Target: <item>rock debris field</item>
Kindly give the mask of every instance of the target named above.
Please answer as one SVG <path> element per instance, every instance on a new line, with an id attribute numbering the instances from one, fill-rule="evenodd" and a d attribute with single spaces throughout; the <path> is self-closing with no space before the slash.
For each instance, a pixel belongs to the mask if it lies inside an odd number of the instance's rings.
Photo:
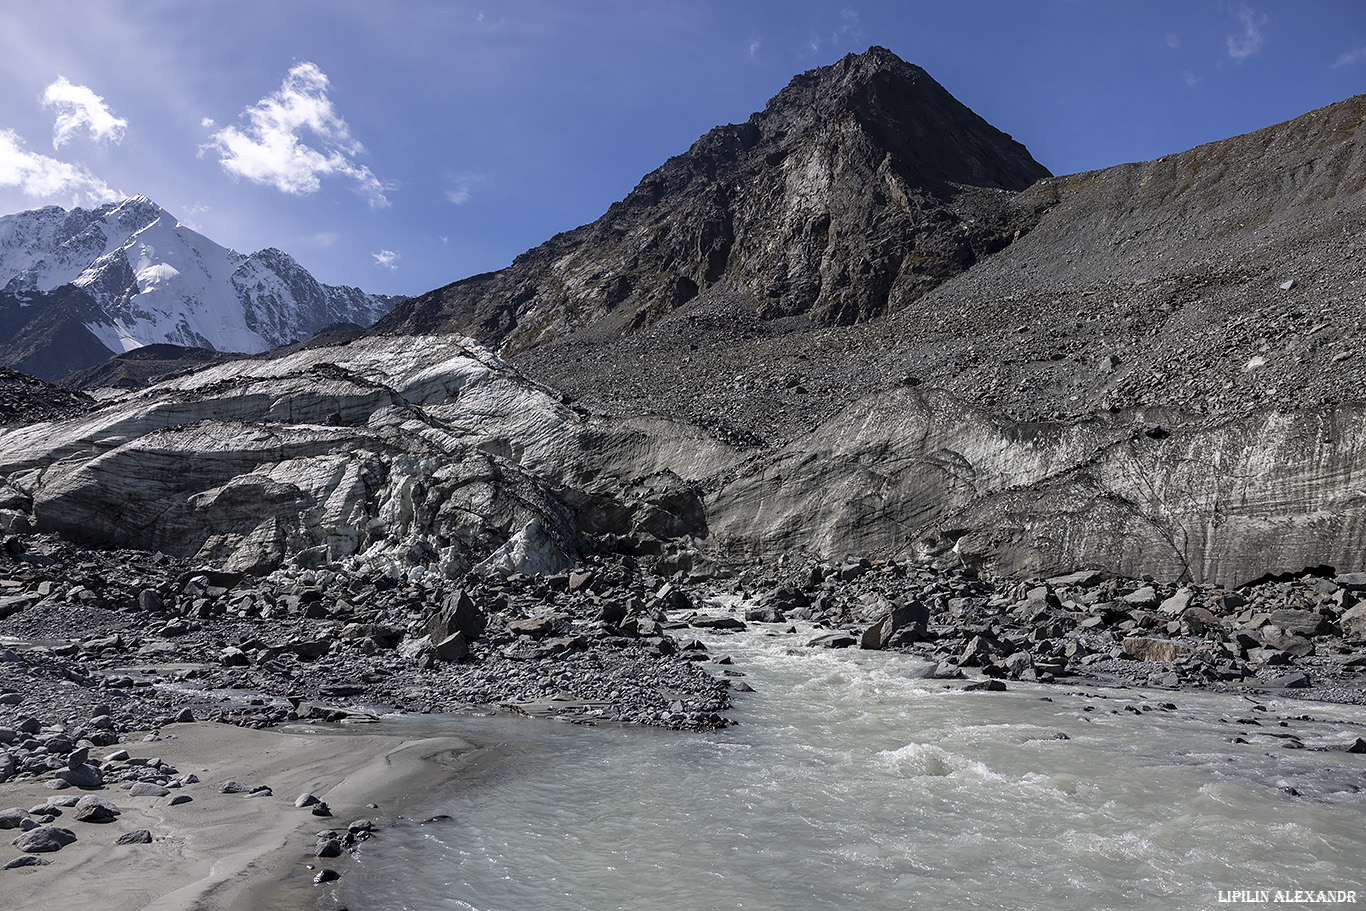
<path id="1" fill-rule="evenodd" d="M 320 725 L 375 723 L 384 712 L 511 712 L 591 723 L 625 723 L 702 730 L 724 726 L 730 701 L 752 690 L 717 641 L 750 625 L 785 632 L 814 623 L 806 649 L 857 648 L 895 650 L 917 657 L 907 672 L 967 689 L 1000 689 L 1023 683 L 1201 688 L 1360 704 L 1366 675 L 1366 574 L 1303 575 L 1232 589 L 1118 579 L 1086 571 L 1044 580 L 1012 581 L 875 560 L 811 561 L 661 578 L 643 570 L 630 557 L 592 558 L 566 574 L 438 578 L 288 569 L 261 578 L 201 570 L 158 553 L 85 550 L 48 536 L 10 537 L 0 576 L 0 783 L 41 783 L 53 793 L 43 805 L 0 812 L 0 827 L 14 830 L 12 867 L 37 864 L 117 813 L 124 797 L 154 796 L 182 802 L 203 787 L 268 798 L 270 789 L 232 780 L 208 785 L 158 759 L 131 758 L 121 744 L 172 735 L 188 724 L 219 723 L 259 728 L 290 722 Z M 354 825 L 319 836 L 318 856 L 337 855 L 367 837 L 371 828 Z M 300 806 L 325 816 L 327 805 L 306 794 Z M 152 841 L 158 833 L 138 830 L 121 836 L 133 843 Z M 1360 740 L 1339 748 L 1366 752 Z M 695 637 L 709 630 L 710 649 Z"/>

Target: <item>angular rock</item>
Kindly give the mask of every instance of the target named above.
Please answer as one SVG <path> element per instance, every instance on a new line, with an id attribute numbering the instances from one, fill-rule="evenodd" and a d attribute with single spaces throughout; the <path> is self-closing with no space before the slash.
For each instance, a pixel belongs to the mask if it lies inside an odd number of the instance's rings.
<path id="1" fill-rule="evenodd" d="M 327 838 L 319 840 L 315 848 L 315 856 L 322 858 L 338 857 L 342 854 L 343 850 L 342 842 L 336 838 Z"/>
<path id="2" fill-rule="evenodd" d="M 452 662 L 461 661 L 469 655 L 469 649 L 468 640 L 465 632 L 458 630 L 438 642 L 434 645 L 436 655 L 441 661 Z"/>
<path id="3" fill-rule="evenodd" d="M 1366 600 L 1343 613 L 1339 619 L 1339 624 L 1346 638 L 1359 640 L 1366 639 Z M 1366 573 L 1356 574 L 1366 579 Z M 1366 589 L 1366 582 L 1362 583 L 1361 589 Z"/>
<path id="4" fill-rule="evenodd" d="M 121 845 L 151 844 L 153 840 L 152 835 L 148 829 L 137 829 L 124 834 L 117 838 L 115 845 Z"/>
<path id="5" fill-rule="evenodd" d="M 1311 686 L 1311 680 L 1306 673 L 1297 671 L 1267 680 L 1259 680 L 1255 683 L 1261 687 L 1274 689 L 1293 688 L 1306 688 Z"/>
<path id="6" fill-rule="evenodd" d="M 552 619 L 543 617 L 511 621 L 507 626 L 507 631 L 513 635 L 533 637 L 538 638 L 553 632 L 555 625 Z"/>
<path id="7" fill-rule="evenodd" d="M 1190 646 L 1167 640 L 1142 637 L 1130 637 L 1123 640 L 1122 645 L 1124 653 L 1131 658 L 1141 661 L 1168 662 L 1181 660 L 1193 652 Z"/>
<path id="8" fill-rule="evenodd" d="M 64 769 L 57 772 L 56 777 L 72 786 L 85 790 L 92 790 L 102 787 L 104 780 L 102 772 L 94 766 L 86 764 L 73 769 Z"/>
<path id="9" fill-rule="evenodd" d="M 906 676 L 912 679 L 961 679 L 965 676 L 963 672 L 958 666 L 946 661 L 940 661 L 915 671 L 908 672 Z"/>
<path id="10" fill-rule="evenodd" d="M 1190 605 L 1194 598 L 1194 591 L 1187 587 L 1183 587 L 1158 605 L 1158 611 L 1165 616 L 1173 617 L 1180 616 Z"/>
<path id="11" fill-rule="evenodd" d="M 73 817 L 76 821 L 91 823 L 106 823 L 114 821 L 120 814 L 119 809 L 112 803 L 102 798 L 91 795 L 81 797 L 74 808 Z"/>
<path id="12" fill-rule="evenodd" d="M 857 644 L 858 640 L 853 636 L 845 632 L 834 632 L 818 636 L 806 642 L 806 647 L 816 647 L 834 649 L 851 647 Z"/>
<path id="13" fill-rule="evenodd" d="M 891 605 L 886 612 L 864 631 L 860 638 L 860 647 L 867 649 L 879 649 L 894 645 L 898 647 L 911 644 L 924 638 L 927 632 L 930 616 L 928 607 L 916 600 L 905 603 Z"/>
<path id="14" fill-rule="evenodd" d="M 1151 608 L 1157 606 L 1159 602 L 1158 594 L 1152 586 L 1145 586 L 1121 597 L 1123 602 L 1133 607 L 1140 608 Z"/>

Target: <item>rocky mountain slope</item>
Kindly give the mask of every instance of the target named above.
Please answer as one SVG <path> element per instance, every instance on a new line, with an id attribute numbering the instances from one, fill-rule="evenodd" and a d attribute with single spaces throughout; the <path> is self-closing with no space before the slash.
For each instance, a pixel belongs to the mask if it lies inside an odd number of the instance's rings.
<path id="1" fill-rule="evenodd" d="M 1013 205 L 1014 193 L 1048 174 L 1019 143 L 987 124 L 919 69 L 880 47 L 797 77 L 745 124 L 720 126 L 643 179 L 634 191 L 591 225 L 562 234 L 520 257 L 507 269 L 455 283 L 400 305 L 376 329 L 400 332 L 459 331 L 507 355 L 574 332 L 609 338 L 634 332 L 668 314 L 721 293 L 734 294 L 764 318 L 804 314 L 820 324 L 847 324 L 894 310 L 1002 247 L 1033 224 L 1034 209 Z"/>
<path id="2" fill-rule="evenodd" d="M 51 207 L 0 217 L 0 362 L 45 379 L 56 379 L 118 353 L 149 344 L 163 343 L 253 354 L 306 337 L 328 325 L 345 322 L 367 325 L 386 312 L 398 299 L 368 294 L 354 288 L 322 285 L 287 254 L 271 248 L 247 256 L 225 248 L 184 226 L 146 197 L 135 197 L 89 210 Z"/>
<path id="3" fill-rule="evenodd" d="M 878 48 L 800 77 L 746 125 L 720 128 L 652 175 L 597 223 L 553 239 L 501 272 L 469 279 L 400 306 L 369 335 L 210 368 L 101 405 L 84 416 L 0 433 L 0 470 L 39 528 L 99 542 L 157 548 L 245 571 L 352 560 L 459 574 L 478 567 L 530 571 L 567 567 L 587 553 L 630 553 L 664 573 L 726 561 L 853 553 L 921 559 L 1016 576 L 1044 576 L 1081 568 L 1224 585 L 1329 565 L 1340 572 L 1363 570 L 1361 468 L 1366 450 L 1358 241 L 1366 210 L 1360 143 L 1366 98 L 1354 98 L 1275 127 L 1152 162 L 1061 178 L 1047 178 L 1017 145 L 970 115 L 917 69 Z M 457 326 L 501 347 L 507 361 L 450 330 Z"/>

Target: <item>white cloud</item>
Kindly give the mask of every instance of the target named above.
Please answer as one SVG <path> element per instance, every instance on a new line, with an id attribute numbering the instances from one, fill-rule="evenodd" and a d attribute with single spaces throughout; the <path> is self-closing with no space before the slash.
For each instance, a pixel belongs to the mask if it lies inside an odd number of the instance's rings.
<path id="1" fill-rule="evenodd" d="M 46 88 L 41 100 L 44 107 L 56 108 L 57 112 L 53 133 L 53 147 L 58 150 L 83 128 L 87 130 L 91 138 L 98 142 L 110 141 L 117 143 L 121 141 L 127 128 L 127 121 L 114 115 L 102 97 L 86 86 L 73 84 L 64 77 L 60 77 Z"/>
<path id="2" fill-rule="evenodd" d="M 83 167 L 29 151 L 14 130 L 0 130 L 0 187 L 17 187 L 27 196 L 48 200 L 69 198 L 73 206 L 85 201 L 94 204 L 120 199 L 121 195 Z"/>
<path id="3" fill-rule="evenodd" d="M 397 261 L 401 258 L 399 253 L 385 249 L 379 252 L 371 254 L 375 261 L 377 267 L 394 271 L 398 268 Z"/>
<path id="4" fill-rule="evenodd" d="M 863 35 L 861 28 L 860 18 L 857 12 L 851 9 L 843 9 L 840 14 L 841 24 L 833 37 L 837 44 L 842 37 L 854 42 L 861 42 Z"/>
<path id="5" fill-rule="evenodd" d="M 1189 71 L 1184 71 L 1182 74 L 1182 78 L 1187 87 L 1193 87 L 1203 81 L 1203 77 L 1197 75 Z"/>
<path id="6" fill-rule="evenodd" d="M 474 187 L 485 182 L 484 175 L 474 173 L 456 174 L 449 178 L 450 185 L 445 194 L 448 201 L 456 205 L 462 205 L 469 201 L 473 196 Z"/>
<path id="7" fill-rule="evenodd" d="M 353 179 L 373 207 L 389 206 L 384 186 L 369 169 L 353 160 L 365 150 L 351 135 L 345 120 L 336 111 L 327 94 L 328 78 L 314 63 L 302 62 L 291 68 L 280 88 L 244 111 L 245 127 L 228 126 L 214 133 L 210 142 L 200 149 L 217 151 L 226 172 L 295 195 L 309 195 L 321 188 L 321 178 L 337 176 Z M 304 133 L 310 134 L 317 147 L 303 142 Z"/>
<path id="8" fill-rule="evenodd" d="M 1173 49 L 1177 49 L 1180 47 L 1181 43 L 1180 35 L 1172 32 L 1165 33 L 1165 43 L 1168 48 Z"/>
<path id="9" fill-rule="evenodd" d="M 202 231 L 202 226 L 197 217 L 211 211 L 211 206 L 200 203 L 194 203 L 182 211 L 179 222 L 194 231 Z"/>
<path id="10" fill-rule="evenodd" d="M 761 46 L 761 41 L 758 39 L 753 39 L 748 46 L 748 53 L 751 58 L 755 57 Z"/>
<path id="11" fill-rule="evenodd" d="M 1363 60 L 1366 60 L 1366 47 L 1364 47 L 1342 53 L 1332 65 L 1332 68 L 1342 68 L 1351 66 Z"/>
<path id="12" fill-rule="evenodd" d="M 1265 42 L 1261 29 L 1268 21 L 1265 15 L 1258 15 L 1247 6 L 1240 6 L 1238 17 L 1243 25 L 1243 33 L 1236 35 L 1228 35 L 1227 40 L 1228 55 L 1235 60 L 1245 59 L 1259 52 Z"/>

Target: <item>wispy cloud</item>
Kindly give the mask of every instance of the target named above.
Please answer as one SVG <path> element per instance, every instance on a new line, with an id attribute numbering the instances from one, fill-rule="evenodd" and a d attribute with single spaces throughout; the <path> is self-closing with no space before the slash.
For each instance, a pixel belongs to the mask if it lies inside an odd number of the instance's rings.
<path id="1" fill-rule="evenodd" d="M 860 18 L 857 12 L 851 9 L 842 9 L 840 13 L 841 24 L 832 36 L 832 40 L 837 44 L 848 42 L 857 44 L 863 40 Z"/>
<path id="2" fill-rule="evenodd" d="M 56 108 L 57 114 L 53 132 L 53 148 L 59 149 L 84 128 L 96 142 L 121 142 L 128 124 L 126 120 L 115 116 L 102 97 L 86 86 L 73 84 L 64 77 L 60 77 L 46 87 L 41 100 L 43 107 Z"/>
<path id="3" fill-rule="evenodd" d="M 321 187 L 321 178 L 339 176 L 355 181 L 359 190 L 375 208 L 389 205 L 384 186 L 368 168 L 355 162 L 356 157 L 364 152 L 363 146 L 351 136 L 349 128 L 328 97 L 329 78 L 314 63 L 302 62 L 291 68 L 279 89 L 243 111 L 244 127 L 229 126 L 215 132 L 201 151 L 216 151 L 226 172 L 295 195 L 310 195 Z M 206 118 L 203 125 L 212 129 L 216 124 Z M 303 142 L 307 133 L 315 145 Z"/>
<path id="4" fill-rule="evenodd" d="M 761 41 L 758 39 L 752 39 L 748 46 L 748 53 L 751 58 L 756 56 L 761 46 Z"/>
<path id="5" fill-rule="evenodd" d="M 1172 32 L 1167 32 L 1164 37 L 1165 45 L 1171 49 L 1179 49 L 1181 45 L 1181 38 L 1179 34 Z"/>
<path id="6" fill-rule="evenodd" d="M 1192 88 L 1203 80 L 1203 78 L 1188 70 L 1182 72 L 1182 78 L 1185 84 L 1188 88 Z"/>
<path id="7" fill-rule="evenodd" d="M 377 267 L 386 269 L 390 271 L 395 271 L 398 267 L 397 262 L 401 258 L 399 253 L 385 249 L 371 254 L 375 261 Z"/>
<path id="8" fill-rule="evenodd" d="M 73 206 L 82 202 L 101 203 L 119 199 L 121 195 L 83 167 L 29 151 L 19 136 L 12 130 L 0 130 L 0 187 L 15 187 L 28 196 L 38 199 L 70 199 Z"/>
<path id="9" fill-rule="evenodd" d="M 1366 59 L 1366 47 L 1362 47 L 1354 50 L 1343 52 L 1331 66 L 1331 68 L 1343 68 L 1352 66 Z"/>
<path id="10" fill-rule="evenodd" d="M 1239 34 L 1229 35 L 1226 40 L 1228 55 L 1235 60 L 1243 60 L 1259 52 L 1265 43 L 1262 28 L 1268 21 L 1266 15 L 1259 15 L 1245 5 L 1239 8 L 1238 17 L 1243 26 L 1243 31 Z"/>
<path id="11" fill-rule="evenodd" d="M 476 186 L 485 182 L 487 178 L 483 174 L 471 173 L 462 173 L 448 178 L 448 187 L 444 194 L 448 201 L 456 205 L 462 205 L 470 201 L 473 196 L 473 191 Z"/>

